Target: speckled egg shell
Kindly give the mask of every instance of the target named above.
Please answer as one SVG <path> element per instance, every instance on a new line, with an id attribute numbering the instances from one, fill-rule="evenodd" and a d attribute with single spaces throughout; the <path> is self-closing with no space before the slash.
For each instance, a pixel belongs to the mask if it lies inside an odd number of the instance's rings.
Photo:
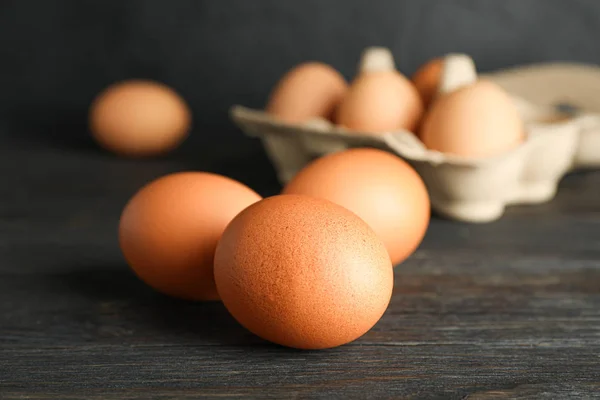
<path id="1" fill-rule="evenodd" d="M 301 349 L 319 349 L 335 347 L 353 341 L 369 330 L 382 316 L 390 300 L 393 286 L 393 270 L 384 245 L 366 223 L 350 211 L 329 201 L 296 195 L 280 195 L 263 200 L 251 206 L 238 215 L 226 229 L 218 245 L 215 256 L 215 281 L 224 304 L 234 317 L 251 332 L 265 339 L 278 344 Z"/>

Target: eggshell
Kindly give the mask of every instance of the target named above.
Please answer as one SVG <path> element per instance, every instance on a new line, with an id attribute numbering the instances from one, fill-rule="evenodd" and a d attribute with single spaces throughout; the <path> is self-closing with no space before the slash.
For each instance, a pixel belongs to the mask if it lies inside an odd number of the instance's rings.
<path id="1" fill-rule="evenodd" d="M 249 207 L 238 215 L 226 229 L 218 245 L 215 256 L 215 278 L 218 290 L 226 307 L 241 324 L 258 336 L 281 345 L 303 349 L 319 349 L 335 347 L 353 341 L 368 331 L 381 318 L 389 303 L 393 286 L 393 270 L 385 248 L 374 232 L 359 217 L 342 207 L 327 201 L 303 196 L 280 195 L 263 200 Z"/>
<path id="2" fill-rule="evenodd" d="M 316 118 L 331 118 L 335 109 L 347 91 L 348 85 L 343 76 L 331 66 L 316 62 L 308 62 L 295 67 L 282 78 L 271 94 L 266 110 L 270 114 L 282 121 L 290 123 L 300 123 Z"/>
<path id="3" fill-rule="evenodd" d="M 335 121 L 337 124 L 352 130 L 371 133 L 383 133 L 403 129 L 414 130 L 418 124 L 423 112 L 422 102 L 417 91 L 409 80 L 396 70 L 361 73 L 352 84 L 348 93 L 344 98 L 338 108 Z"/>
<path id="4" fill-rule="evenodd" d="M 439 58 L 436 58 L 424 64 L 415 72 L 411 78 L 411 80 L 415 86 L 421 97 L 425 106 L 428 107 L 435 96 L 437 92 L 442 73 L 443 65 L 443 59 Z"/>
<path id="5" fill-rule="evenodd" d="M 122 214 L 119 227 L 119 240 L 123 254 L 134 272 L 147 284 L 157 290 L 168 295 L 189 300 L 215 300 L 219 298 L 215 287 L 213 275 L 213 257 L 218 240 L 227 225 L 238 213 L 251 204 L 261 199 L 259 195 L 241 183 L 225 177 L 209 173 L 197 172 L 183 172 L 165 176 L 150 183 L 141 189 L 127 204 Z"/>
<path id="6" fill-rule="evenodd" d="M 185 102 L 174 90 L 162 84 L 156 82 L 135 80 L 114 84 L 101 93 L 94 101 L 90 109 L 90 128 L 93 136 L 100 145 L 108 150 L 121 155 L 135 157 L 151 156 L 169 152 L 178 146 L 187 136 L 191 122 L 191 114 Z"/>
<path id="7" fill-rule="evenodd" d="M 521 144 L 525 138 L 525 128 L 518 111 L 509 95 L 497 85 L 489 81 L 481 80 L 439 97 L 433 104 L 423 123 L 420 137 L 427 148 L 445 153 L 469 157 L 490 157 L 510 150 Z"/>
<path id="8" fill-rule="evenodd" d="M 427 190 L 420 176 L 406 162 L 394 155 L 381 150 L 365 148 L 358 148 L 331 154 L 317 159 L 302 169 L 285 187 L 283 193 L 308 195 L 329 200 L 354 212 L 370 225 L 384 243 L 394 265 L 403 261 L 412 254 L 421 242 L 428 228 L 430 217 L 430 203 Z"/>

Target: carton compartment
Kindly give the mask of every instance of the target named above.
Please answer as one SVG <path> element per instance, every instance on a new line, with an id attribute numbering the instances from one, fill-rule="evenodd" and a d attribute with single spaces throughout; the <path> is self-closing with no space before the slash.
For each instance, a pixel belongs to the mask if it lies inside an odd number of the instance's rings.
<path id="1" fill-rule="evenodd" d="M 600 166 L 600 113 L 600 98 L 589 101 L 587 81 L 591 88 L 597 87 L 600 93 L 600 68 L 570 64 L 552 64 L 523 67 L 481 76 L 500 84 L 510 93 L 525 123 L 526 139 L 523 144 L 510 151 L 495 157 L 472 159 L 445 154 L 427 149 L 413 133 L 406 131 L 391 132 L 375 135 L 363 132 L 351 132 L 324 120 L 313 120 L 303 124 L 291 125 L 276 120 L 262 111 L 235 106 L 231 110 L 231 118 L 247 135 L 260 138 L 282 184 L 286 183 L 302 168 L 313 159 L 330 153 L 354 147 L 375 147 L 394 153 L 411 164 L 424 180 L 429 192 L 433 210 L 452 219 L 475 223 L 490 222 L 501 217 L 507 204 L 536 204 L 548 201 L 555 196 L 560 179 L 571 170 L 577 168 L 596 168 Z M 462 84 L 475 74 L 473 61 L 466 55 L 448 55 L 440 89 L 451 87 L 453 82 Z M 578 97 L 576 89 L 584 86 L 586 91 Z M 572 79 L 578 84 L 568 85 Z M 553 80 L 561 83 L 553 87 Z M 577 106 L 564 107 L 566 103 Z"/>

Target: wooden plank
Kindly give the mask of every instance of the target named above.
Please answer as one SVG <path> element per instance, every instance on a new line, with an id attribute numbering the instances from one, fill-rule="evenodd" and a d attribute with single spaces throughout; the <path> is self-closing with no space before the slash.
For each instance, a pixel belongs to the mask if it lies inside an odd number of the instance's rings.
<path id="1" fill-rule="evenodd" d="M 186 303 L 154 293 L 133 276 L 121 257 L 115 235 L 119 214 L 127 198 L 146 181 L 165 173 L 195 166 L 233 171 L 241 166 L 220 167 L 216 159 L 198 160 L 176 158 L 153 162 L 120 161 L 99 153 L 84 154 L 58 148 L 21 150 L 20 146 L 0 148 L 0 168 L 23 164 L 14 174 L 6 174 L 0 193 L 0 398 L 131 398 L 251 397 L 274 398 L 451 398 L 490 399 L 517 398 L 594 398 L 600 386 L 600 172 L 576 173 L 564 179 L 557 199 L 539 207 L 513 207 L 501 221 L 484 225 L 468 225 L 434 218 L 424 244 L 409 260 L 396 269 L 394 297 L 388 311 L 374 329 L 352 344 L 328 351 L 304 352 L 270 345 L 248 333 L 231 318 L 220 303 Z M 267 194 L 276 192 L 273 173 L 262 153 L 247 161 L 259 167 L 253 172 L 238 174 Z"/>

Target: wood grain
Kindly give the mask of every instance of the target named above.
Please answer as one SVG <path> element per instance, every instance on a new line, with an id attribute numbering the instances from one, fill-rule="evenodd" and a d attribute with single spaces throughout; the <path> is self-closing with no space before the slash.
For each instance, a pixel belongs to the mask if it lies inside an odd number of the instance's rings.
<path id="1" fill-rule="evenodd" d="M 600 387 L 600 172 L 574 173 L 563 181 L 558 197 L 550 203 L 534 207 L 513 207 L 501 221 L 484 225 L 470 225 L 434 218 L 422 247 L 397 270 L 393 300 L 383 319 L 360 340 L 337 349 L 315 352 L 289 350 L 263 342 L 240 327 L 219 303 L 186 303 L 155 294 L 133 276 L 120 255 L 116 239 L 118 216 L 128 197 L 143 184 L 160 175 L 184 169 L 206 169 L 233 175 L 267 195 L 277 192 L 274 174 L 263 154 L 229 163 L 219 152 L 203 158 L 191 152 L 156 161 L 123 161 L 93 150 L 30 145 L 8 138 L 0 150 L 0 168 L 4 171 L 0 188 L 0 399 L 32 398 L 149 399 L 253 397 L 260 398 L 415 398 L 471 399 L 598 398 Z"/>

